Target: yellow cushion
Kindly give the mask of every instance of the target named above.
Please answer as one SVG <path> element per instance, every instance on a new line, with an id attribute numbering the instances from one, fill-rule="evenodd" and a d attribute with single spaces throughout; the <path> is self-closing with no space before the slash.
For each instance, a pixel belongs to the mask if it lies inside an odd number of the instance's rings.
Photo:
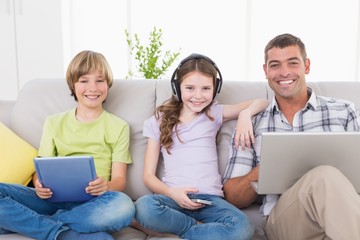
<path id="1" fill-rule="evenodd" d="M 26 185 L 31 181 L 32 175 L 35 171 L 33 162 L 33 158 L 37 156 L 37 150 L 28 143 L 22 139 L 13 132 L 2 123 L 0 121 L 0 182 L 13 183 L 21 184 Z"/>

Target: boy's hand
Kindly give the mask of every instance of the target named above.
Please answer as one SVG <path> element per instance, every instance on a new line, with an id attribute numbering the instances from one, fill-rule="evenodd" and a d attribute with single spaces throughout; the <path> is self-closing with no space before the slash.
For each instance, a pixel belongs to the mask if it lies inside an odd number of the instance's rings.
<path id="1" fill-rule="evenodd" d="M 42 199 L 47 199 L 51 197 L 53 193 L 52 193 L 51 189 L 47 188 L 44 188 L 38 179 L 36 179 L 35 182 L 35 188 L 37 196 Z"/>
<path id="2" fill-rule="evenodd" d="M 90 182 L 88 187 L 86 187 L 85 191 L 89 194 L 91 195 L 98 196 L 108 191 L 107 181 L 102 177 L 97 177 L 96 179 Z"/>

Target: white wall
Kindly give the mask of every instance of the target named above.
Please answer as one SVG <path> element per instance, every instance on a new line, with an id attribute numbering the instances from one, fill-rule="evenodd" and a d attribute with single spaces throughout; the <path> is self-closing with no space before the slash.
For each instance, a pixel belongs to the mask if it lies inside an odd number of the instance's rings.
<path id="1" fill-rule="evenodd" d="M 359 81 L 359 32 L 359 1 L 355 0 L 342 1 L 338 0 L 303 0 L 299 1 L 291 0 L 249 0 L 245 1 L 231 0 L 224 1 L 216 0 L 185 0 L 177 1 L 159 0 L 97 1 L 77 0 L 77 5 L 73 5 L 73 17 L 81 11 L 86 12 L 108 12 L 117 23 L 112 23 L 109 16 L 102 18 L 102 22 L 108 21 L 106 30 L 112 33 L 115 40 L 111 42 L 107 39 L 92 39 L 90 31 L 74 34 L 73 38 L 79 41 L 72 50 L 78 50 L 87 43 L 91 47 L 102 50 L 110 60 L 117 78 L 125 78 L 127 70 L 126 44 L 124 30 L 127 26 L 133 33 L 138 33 L 142 40 L 147 40 L 149 33 L 154 26 L 162 28 L 164 32 L 165 49 L 174 51 L 181 48 L 181 54 L 178 62 L 192 52 L 198 52 L 208 55 L 217 63 L 225 79 L 238 80 L 264 80 L 264 75 L 262 70 L 263 58 L 263 50 L 267 42 L 277 34 L 288 32 L 299 36 L 305 42 L 312 65 L 311 72 L 308 76 L 308 80 L 319 81 L 336 81 L 340 80 Z M 75 27 L 88 28 L 83 24 L 77 24 L 74 17 Z M 86 19 L 91 22 L 96 26 L 98 19 Z M 176 66 L 174 64 L 167 75 L 170 76 Z M 105 3 L 111 3 L 115 7 L 109 8 Z M 102 34 L 106 33 L 101 29 Z"/>
<path id="2" fill-rule="evenodd" d="M 64 1 L 69 3 L 69 25 L 67 30 L 70 53 L 65 55 L 68 57 L 66 66 L 77 53 L 83 50 L 92 50 L 100 52 L 105 55 L 113 71 L 115 77 L 121 78 L 125 75 L 127 64 L 127 48 L 125 38 L 125 30 L 127 27 L 127 1 L 121 0 L 64 0 Z"/>
<path id="3" fill-rule="evenodd" d="M 1 75 L 0 82 L 1 86 L 0 91 L 0 99 L 15 99 L 18 92 L 25 83 L 30 80 L 36 78 L 51 78 L 63 75 L 63 53 L 64 55 L 63 46 L 61 16 L 61 0 L 0 0 L 0 71 Z"/>
<path id="4" fill-rule="evenodd" d="M 81 50 L 89 49 L 101 52 L 106 56 L 113 70 L 115 78 L 125 78 L 129 64 L 128 50 L 125 38 L 125 29 L 138 34 L 143 41 L 147 40 L 150 32 L 154 26 L 163 29 L 164 50 L 176 51 L 181 48 L 181 54 L 177 62 L 170 69 L 166 77 L 170 77 L 178 62 L 192 52 L 196 52 L 208 55 L 216 62 L 222 73 L 224 80 L 264 80 L 264 75 L 262 70 L 263 58 L 263 50 L 267 42 L 275 35 L 286 32 L 292 33 L 298 36 L 305 42 L 312 66 L 307 80 L 316 81 L 360 81 L 360 29 L 359 18 L 360 8 L 358 0 L 249 0 L 195 0 L 62 0 L 62 26 L 54 26 L 63 30 L 64 74 L 57 77 L 64 77 L 67 65 L 73 56 Z"/>
<path id="5" fill-rule="evenodd" d="M 251 28 L 252 30 L 250 34 L 253 43 L 250 47 L 252 53 L 249 60 L 250 74 L 250 79 L 257 79 L 261 77 L 258 65 L 263 62 L 263 48 L 269 39 L 279 33 L 287 32 L 292 33 L 300 37 L 304 42 L 307 48 L 307 52 L 311 62 L 311 71 L 308 76 L 308 80 L 317 81 L 360 81 L 356 73 L 359 67 L 359 63 L 357 58 L 360 39 L 358 35 L 359 23 L 359 0 L 353 0 L 344 1 L 338 0 L 304 0 L 300 1 L 286 0 L 274 0 L 270 1 L 262 0 L 248 1 L 252 4 Z"/>

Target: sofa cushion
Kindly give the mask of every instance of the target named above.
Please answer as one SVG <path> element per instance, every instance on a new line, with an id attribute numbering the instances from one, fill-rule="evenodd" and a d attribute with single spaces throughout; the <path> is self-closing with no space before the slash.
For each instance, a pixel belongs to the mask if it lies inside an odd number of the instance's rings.
<path id="1" fill-rule="evenodd" d="M 143 168 L 146 145 L 147 145 L 147 139 L 143 136 L 142 132 L 144 120 L 148 119 L 154 114 L 156 94 L 155 89 L 156 91 L 157 80 L 141 79 L 143 80 L 115 80 L 109 92 L 109 94 L 103 107 L 110 112 L 118 116 L 128 122 L 130 126 L 130 150 L 133 161 L 133 163 L 128 166 L 126 188 L 125 193 L 129 195 L 134 200 L 145 194 L 152 193 L 144 184 L 143 179 Z"/>
<path id="2" fill-rule="evenodd" d="M 32 175 L 35 171 L 33 162 L 33 158 L 37 155 L 37 150 L 32 146 L 21 138 L 0 122 L 0 144 L 1 148 L 0 153 L 0 182 L 13 183 L 21 184 L 26 185 L 31 181 Z"/>
<path id="3" fill-rule="evenodd" d="M 65 79 L 35 79 L 37 80 L 30 81 L 26 83 L 19 94 L 16 102 L 11 113 L 11 122 L 10 127 L 15 133 L 36 148 L 39 148 L 40 141 L 42 133 L 43 124 L 47 116 L 56 113 L 68 110 L 76 106 L 76 103 L 74 99 L 71 95 Z"/>

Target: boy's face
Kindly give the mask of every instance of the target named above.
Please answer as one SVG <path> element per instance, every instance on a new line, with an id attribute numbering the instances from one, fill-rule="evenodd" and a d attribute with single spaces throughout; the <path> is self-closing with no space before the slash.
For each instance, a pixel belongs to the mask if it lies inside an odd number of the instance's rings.
<path id="1" fill-rule="evenodd" d="M 106 80 L 104 76 L 97 71 L 81 76 L 78 81 L 74 84 L 76 97 L 77 97 L 79 105 L 84 107 L 91 108 L 98 108 L 98 107 L 102 108 L 102 104 L 105 100 L 107 96 L 108 92 L 108 85 Z"/>

